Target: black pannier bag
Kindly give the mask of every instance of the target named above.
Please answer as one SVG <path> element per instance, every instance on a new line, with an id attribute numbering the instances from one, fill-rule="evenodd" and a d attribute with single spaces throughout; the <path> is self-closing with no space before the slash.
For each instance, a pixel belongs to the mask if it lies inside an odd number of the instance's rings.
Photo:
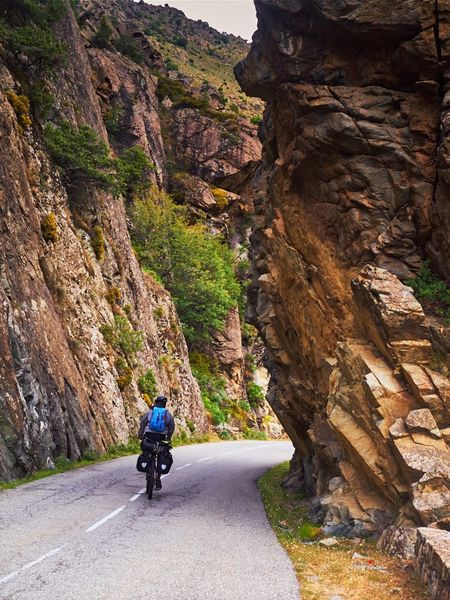
<path id="1" fill-rule="evenodd" d="M 157 472 L 161 475 L 169 473 L 170 470 L 173 463 L 173 458 L 170 452 L 169 448 L 162 448 L 157 457 Z"/>
<path id="2" fill-rule="evenodd" d="M 148 455 L 142 454 L 138 456 L 136 467 L 138 472 L 147 472 L 147 470 L 148 464 L 150 459 Z"/>

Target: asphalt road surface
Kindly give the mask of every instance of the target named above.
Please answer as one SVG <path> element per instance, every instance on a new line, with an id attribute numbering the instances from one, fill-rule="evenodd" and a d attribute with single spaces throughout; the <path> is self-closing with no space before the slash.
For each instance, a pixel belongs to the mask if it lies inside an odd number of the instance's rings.
<path id="1" fill-rule="evenodd" d="M 195 445 L 175 448 L 173 469 L 163 480 L 163 489 L 149 501 L 144 493 L 145 476 L 135 470 L 136 457 L 126 457 L 57 475 L 0 493 L 0 598 L 18 600 L 229 600 L 299 600 L 299 590 L 294 571 L 288 558 L 269 526 L 255 482 L 267 469 L 290 458 L 293 449 L 289 442 L 242 441 Z"/>

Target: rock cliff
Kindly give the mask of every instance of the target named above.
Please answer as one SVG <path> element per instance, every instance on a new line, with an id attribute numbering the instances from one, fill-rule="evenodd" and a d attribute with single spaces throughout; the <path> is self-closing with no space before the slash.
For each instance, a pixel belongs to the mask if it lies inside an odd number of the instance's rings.
<path id="1" fill-rule="evenodd" d="M 390 523 L 448 528 L 450 521 L 450 482 L 448 344 L 448 322 L 419 303 L 406 283 L 420 272 L 428 258 L 444 289 L 450 274 L 448 192 L 448 98 L 450 11 L 448 3 L 430 1 L 393 2 L 306 0 L 257 0 L 258 26 L 249 55 L 235 70 L 244 91 L 266 100 L 263 166 L 253 166 L 253 175 L 234 180 L 230 186 L 255 202 L 255 230 L 252 237 L 254 278 L 250 292 L 252 318 L 264 337 L 271 376 L 269 399 L 296 447 L 298 476 L 311 498 L 313 510 L 327 531 L 357 536 L 379 533 Z"/>
<path id="2" fill-rule="evenodd" d="M 256 124 L 250 119 L 262 108 L 260 101 L 244 97 L 232 76 L 232 66 L 247 53 L 246 41 L 217 32 L 206 23 L 190 21 L 181 11 L 122 0 L 40 1 L 6 3 L 0 19 L 0 82 L 1 209 L 0 292 L 1 297 L 0 478 L 16 477 L 52 463 L 61 456 L 76 460 L 91 450 L 102 451 L 116 443 L 126 442 L 136 431 L 137 420 L 146 407 L 142 394 L 168 393 L 179 431 L 202 433 L 211 427 L 211 415 L 205 411 L 199 388 L 192 374 L 181 324 L 169 293 L 149 274 L 142 271 L 130 241 L 133 230 L 130 210 L 139 180 L 139 161 L 148 161 L 147 179 L 160 190 L 170 190 L 177 202 L 186 206 L 192 222 L 203 222 L 211 233 L 220 233 L 236 253 L 237 261 L 244 265 L 250 228 L 247 209 L 238 196 L 217 187 L 224 176 L 235 175 L 247 161 L 259 160 L 261 151 Z M 247 385 L 252 378 L 245 361 L 251 347 L 243 344 L 239 311 L 231 309 L 223 332 L 216 332 L 210 344 L 201 349 L 214 365 L 235 414 L 233 434 L 248 426 L 258 430 L 271 421 L 258 397 L 256 414 L 247 402 Z M 107 189 L 114 160 L 135 148 L 139 149 L 126 189 Z M 47 138 L 49 124 L 65 127 L 66 135 L 84 131 L 86 147 L 79 136 L 71 149 L 61 137 L 51 152 Z M 104 170 L 100 177 L 95 165 Z"/>
<path id="3" fill-rule="evenodd" d="M 153 392 L 167 392 L 180 429 L 188 425 L 201 433 L 209 428 L 198 386 L 190 371 L 186 345 L 172 300 L 165 290 L 141 270 L 131 246 L 123 200 L 82 181 L 68 188 L 43 145 L 41 121 L 35 113 L 24 128 L 20 122 L 24 115 L 13 101 L 23 90 L 23 70 L 9 51 L 3 48 L 0 59 L 1 83 L 0 97 L 1 195 L 1 244 L 0 265 L 1 327 L 0 478 L 20 476 L 38 467 L 52 464 L 56 457 L 80 458 L 88 449 L 102 451 L 114 443 L 127 442 L 129 435 L 136 433 L 137 421 L 146 408 L 136 381 L 147 373 Z M 46 78 L 46 87 L 52 95 L 51 119 L 64 119 L 76 127 L 86 123 L 106 142 L 108 138 L 102 116 L 105 99 L 121 94 L 127 106 L 128 139 L 122 142 L 129 146 L 138 141 L 155 166 L 154 182 L 163 183 L 165 175 L 165 158 L 157 113 L 156 80 L 124 55 L 85 49 L 85 41 L 69 5 L 55 28 L 57 39 L 63 39 L 68 58 Z M 126 347 L 127 339 L 135 348 Z"/>

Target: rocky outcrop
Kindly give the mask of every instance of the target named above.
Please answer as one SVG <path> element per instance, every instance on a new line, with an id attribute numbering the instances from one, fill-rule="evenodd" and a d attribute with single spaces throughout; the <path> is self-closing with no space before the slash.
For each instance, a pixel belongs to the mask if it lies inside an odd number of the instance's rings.
<path id="1" fill-rule="evenodd" d="M 166 158 L 161 135 L 161 130 L 158 111 L 159 103 L 155 93 L 158 79 L 133 62 L 107 49 L 100 50 L 90 46 L 88 52 L 95 90 L 100 100 L 100 104 L 104 117 L 116 120 L 111 124 L 112 128 L 109 137 L 114 148 L 119 151 L 137 144 L 143 148 L 155 167 L 155 171 L 151 175 L 154 183 L 162 187 L 167 184 Z"/>
<path id="2" fill-rule="evenodd" d="M 436 528 L 428 528 L 394 527 L 390 526 L 383 533 L 378 542 L 378 546 L 394 556 L 404 559 L 412 560 L 414 566 L 418 571 L 427 587 L 431 597 L 440 600 L 447 600 L 450 596 L 450 533 Z"/>
<path id="3" fill-rule="evenodd" d="M 415 550 L 415 567 L 420 571 L 422 578 L 425 582 L 432 597 L 441 600 L 449 600 L 450 596 L 450 532 L 426 528 L 419 528 Z"/>
<path id="4" fill-rule="evenodd" d="M 231 310 L 227 318 L 223 332 L 217 332 L 214 337 L 211 348 L 210 353 L 218 362 L 227 382 L 227 393 L 230 398 L 241 400 L 246 399 L 245 383 L 244 378 L 244 357 L 239 310 L 236 308 Z"/>
<path id="5" fill-rule="evenodd" d="M 439 187 L 446 189 L 446 111 L 441 98 L 447 82 L 448 11 L 442 3 L 424 2 L 395 3 L 257 0 L 258 27 L 249 56 L 235 70 L 243 89 L 266 100 L 263 170 L 252 169 L 253 184 L 245 175 L 230 180 L 231 188 L 254 202 L 253 267 L 250 314 L 267 344 L 267 365 L 271 374 L 269 400 L 296 446 L 298 475 L 308 493 L 317 498 L 312 504 L 327 530 L 356 536 L 380 533 L 389 523 L 443 526 L 448 520 L 450 476 L 448 469 L 448 377 L 436 371 L 437 338 L 446 339 L 446 323 L 428 318 L 404 281 L 416 275 L 427 253 L 439 274 L 449 276 L 448 218 Z"/>
<path id="6" fill-rule="evenodd" d="M 184 169 L 209 181 L 217 181 L 226 176 L 236 173 L 247 162 L 259 159 L 261 154 L 261 146 L 256 134 L 256 128 L 248 125 L 244 119 L 239 119 L 223 123 L 194 109 L 184 108 L 176 111 L 173 117 L 173 129 L 174 151 L 178 164 L 184 167 Z"/>
<path id="7" fill-rule="evenodd" d="M 131 246 L 123 200 L 82 183 L 67 190 L 44 148 L 38 121 L 24 132 L 18 125 L 17 116 L 4 94 L 5 90 L 20 90 L 20 83 L 4 63 L 0 62 L 1 77 L 0 104 L 1 187 L 0 318 L 1 341 L 0 456 L 0 477 L 5 478 L 20 476 L 38 467 L 49 465 L 60 455 L 76 460 L 88 449 L 103 450 L 114 443 L 127 441 L 130 434 L 135 434 L 139 418 L 146 407 L 136 383 L 138 378 L 152 370 L 156 391 L 167 393 L 179 427 L 194 427 L 201 433 L 208 425 L 197 384 L 190 371 L 186 345 L 174 306 L 167 292 L 141 271 Z M 138 140 L 154 162 L 160 166 L 163 156 L 159 125 L 155 118 L 154 81 L 121 57 L 90 53 L 93 72 L 74 15 L 70 11 L 57 28 L 68 47 L 68 63 L 53 74 L 50 84 L 54 98 L 53 117 L 68 119 L 73 125 L 89 124 L 107 141 L 99 98 L 104 100 L 105 70 L 109 73 L 107 97 L 136 94 L 139 100 L 127 116 L 130 122 L 130 142 Z M 124 355 L 122 335 L 141 340 L 132 354 Z M 162 165 L 155 176 L 163 177 Z"/>

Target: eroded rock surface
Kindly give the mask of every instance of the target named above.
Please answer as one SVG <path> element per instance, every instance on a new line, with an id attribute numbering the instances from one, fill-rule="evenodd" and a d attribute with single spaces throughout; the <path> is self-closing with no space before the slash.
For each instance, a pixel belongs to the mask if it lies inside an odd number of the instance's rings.
<path id="1" fill-rule="evenodd" d="M 235 70 L 244 90 L 266 100 L 263 168 L 252 172 L 253 184 L 244 178 L 229 180 L 235 189 L 255 202 L 255 231 L 252 237 L 254 276 L 250 292 L 250 314 L 261 331 L 268 349 L 267 363 L 271 376 L 269 399 L 297 448 L 297 473 L 308 493 L 319 498 L 314 504 L 328 530 L 357 536 L 379 533 L 390 523 L 425 526 L 447 521 L 449 504 L 448 377 L 436 371 L 434 356 L 438 339 L 445 339 L 446 324 L 428 318 L 404 281 L 417 273 L 427 255 L 433 260 L 434 269 L 443 276 L 449 276 L 448 211 L 443 200 L 448 162 L 445 100 L 449 54 L 449 11 L 446 3 L 430 1 L 384 2 L 257 0 L 258 27 L 249 56 Z"/>
<path id="2" fill-rule="evenodd" d="M 21 130 L 15 113 L 3 90 L 20 89 L 20 84 L 0 58 L 0 152 L 1 156 L 0 333 L 1 356 L 0 363 L 0 478 L 20 477 L 36 468 L 52 464 L 57 457 L 80 458 L 87 449 L 102 451 L 114 443 L 127 442 L 130 434 L 136 434 L 138 421 L 147 407 L 136 384 L 137 378 L 152 369 L 156 391 L 170 395 L 170 404 L 180 428 L 189 422 L 201 433 L 208 425 L 198 386 L 191 373 L 186 345 L 172 300 L 165 290 L 142 273 L 131 246 L 123 200 L 82 184 L 66 189 L 57 170 L 45 150 L 39 126 Z M 88 54 L 74 15 L 70 10 L 57 28 L 68 48 L 68 59 L 64 67 L 55 72 L 50 85 L 54 98 L 54 120 L 67 119 L 73 126 L 88 123 L 104 141 L 108 139 L 102 118 L 103 101 L 119 95 L 136 97 L 136 101 L 125 116 L 129 121 L 129 145 L 139 142 L 156 166 L 155 180 L 164 180 L 164 155 L 156 111 L 155 81 L 136 65 L 116 54 L 99 55 L 94 49 Z M 114 328 L 116 317 L 142 336 L 142 348 L 126 361 L 117 346 L 108 342 L 104 327 Z M 52 237 L 45 236 L 43 224 L 51 215 Z M 131 361 L 134 375 L 129 381 Z"/>

